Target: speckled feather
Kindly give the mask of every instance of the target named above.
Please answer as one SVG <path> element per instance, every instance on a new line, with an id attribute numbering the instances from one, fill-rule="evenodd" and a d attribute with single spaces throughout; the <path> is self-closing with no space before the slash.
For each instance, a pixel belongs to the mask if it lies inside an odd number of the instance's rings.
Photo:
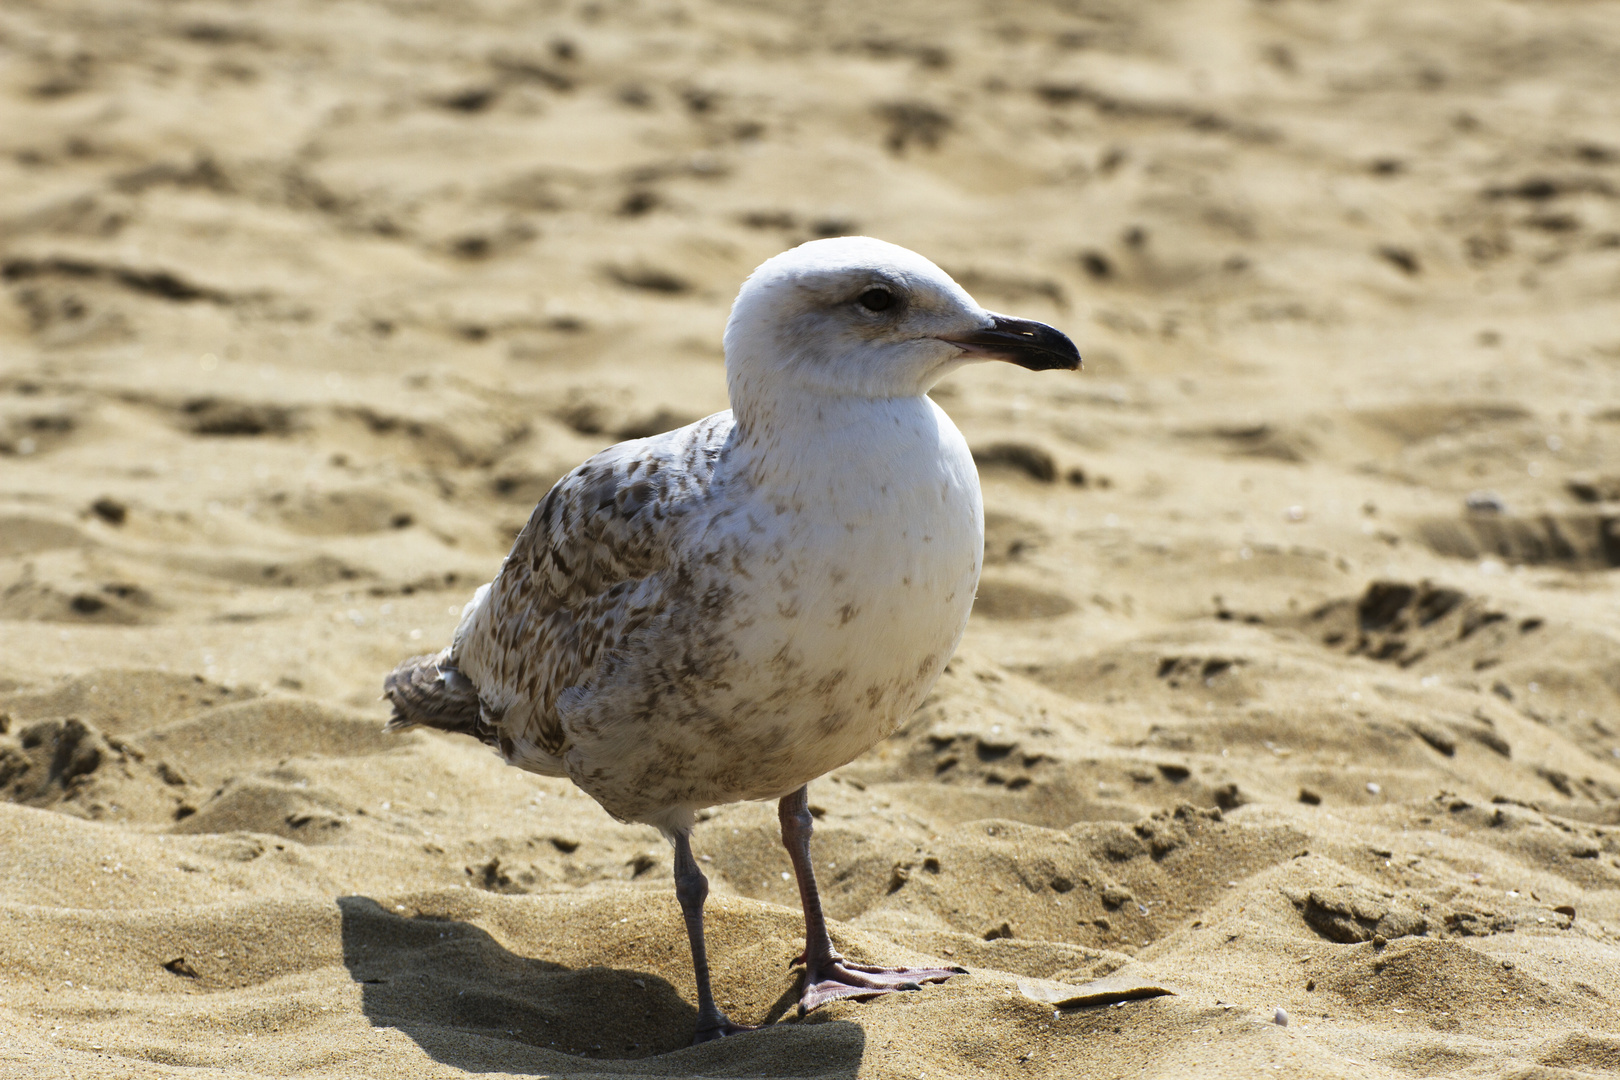
<path id="1" fill-rule="evenodd" d="M 534 510 L 497 575 L 468 605 L 451 647 L 439 654 L 412 658 L 388 678 L 385 693 L 396 707 L 391 729 L 419 724 L 467 733 L 500 750 L 507 759 L 538 772 L 563 775 L 560 758 L 568 744 L 555 705 L 561 692 L 591 679 L 600 660 L 668 603 L 669 591 L 655 575 L 670 568 L 673 551 L 669 541 L 677 521 L 702 500 L 732 421 L 729 411 L 676 431 L 612 446 L 563 476 Z"/>

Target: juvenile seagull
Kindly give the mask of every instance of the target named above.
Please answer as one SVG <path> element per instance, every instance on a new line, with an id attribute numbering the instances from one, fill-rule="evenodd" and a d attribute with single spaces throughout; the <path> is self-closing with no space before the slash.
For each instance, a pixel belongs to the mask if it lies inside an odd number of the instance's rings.
<path id="1" fill-rule="evenodd" d="M 708 883 L 693 856 L 689 838 L 698 809 L 743 800 L 778 799 L 782 837 L 795 870 L 807 928 L 801 1013 L 838 998 L 866 998 L 944 980 L 960 969 L 879 967 L 851 963 L 833 950 L 810 861 L 807 782 L 849 762 L 898 728 L 931 689 L 963 634 L 983 561 L 983 510 L 976 468 L 959 429 L 925 394 L 941 377 L 967 363 L 998 358 L 1034 370 L 1079 368 L 1076 346 L 1052 326 L 988 312 L 932 262 L 904 248 L 866 237 L 807 242 L 762 264 L 741 287 L 724 334 L 730 409 L 671 432 L 612 445 L 563 477 L 536 508 L 494 580 L 477 591 L 445 651 L 406 661 L 385 680 L 393 731 L 419 724 L 469 734 L 496 748 L 508 763 L 541 775 L 568 777 L 617 819 L 654 824 L 674 844 L 674 877 L 695 963 L 698 1043 L 748 1029 L 723 1015 L 711 992 L 702 924 Z"/>

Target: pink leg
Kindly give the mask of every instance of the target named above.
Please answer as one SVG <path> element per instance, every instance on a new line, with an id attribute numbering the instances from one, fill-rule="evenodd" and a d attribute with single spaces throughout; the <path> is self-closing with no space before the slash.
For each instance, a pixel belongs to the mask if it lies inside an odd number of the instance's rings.
<path id="1" fill-rule="evenodd" d="M 807 805 L 807 786 L 783 798 L 778 806 L 782 835 L 797 877 L 806 923 L 806 948 L 801 960 L 807 965 L 799 1012 L 801 1016 L 825 1003 L 842 998 L 865 999 L 898 991 L 921 989 L 922 983 L 941 982 L 965 970 L 958 968 L 893 968 L 856 964 L 846 961 L 834 950 L 825 923 L 809 855 L 809 845 L 814 823 Z"/>
<path id="2" fill-rule="evenodd" d="M 695 1045 L 753 1029 L 749 1026 L 733 1023 L 715 1004 L 711 990 L 703 923 L 703 906 L 708 893 L 708 882 L 692 855 L 688 833 L 678 833 L 675 838 L 674 874 L 678 899 L 682 907 L 692 953 L 698 997 L 697 1029 L 693 1041 Z"/>

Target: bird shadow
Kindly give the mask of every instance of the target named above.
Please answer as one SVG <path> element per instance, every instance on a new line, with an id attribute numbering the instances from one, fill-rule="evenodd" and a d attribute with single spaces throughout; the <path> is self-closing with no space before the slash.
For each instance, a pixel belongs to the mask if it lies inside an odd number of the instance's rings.
<path id="1" fill-rule="evenodd" d="M 393 1027 L 411 1039 L 434 1061 L 466 1071 L 543 1074 L 684 1075 L 721 1068 L 727 1075 L 855 1077 L 864 1055 L 865 1035 L 858 1025 L 845 1021 L 775 1025 L 787 1009 L 788 994 L 773 1006 L 763 1029 L 692 1048 L 697 1012 L 667 980 L 648 972 L 605 967 L 579 968 L 513 954 L 477 925 L 441 917 L 397 914 L 367 896 L 339 897 L 344 962 L 362 994 L 362 1011 L 374 1027 Z"/>

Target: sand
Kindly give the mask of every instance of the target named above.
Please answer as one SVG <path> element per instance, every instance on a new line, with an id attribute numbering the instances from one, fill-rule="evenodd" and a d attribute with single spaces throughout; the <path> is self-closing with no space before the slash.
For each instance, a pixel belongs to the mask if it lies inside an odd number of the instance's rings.
<path id="1" fill-rule="evenodd" d="M 1620 7 L 1612 3 L 1384 2 L 762 3 L 8 0 L 0 24 L 0 1070 L 10 1077 L 599 1075 L 800 1077 L 1588 1076 L 1620 1071 Z M 401 657 L 437 648 L 549 483 L 591 451 L 725 407 L 719 336 L 735 286 L 756 263 L 802 239 L 852 231 L 884 237 L 933 257 L 991 308 L 1059 324 L 1081 345 L 1085 373 L 1037 376 L 1001 364 L 964 371 L 936 391 L 980 455 L 990 524 L 986 574 L 966 640 L 934 695 L 901 733 L 812 787 L 818 861 L 838 945 L 859 960 L 961 963 L 970 973 L 920 992 L 793 1017 L 800 917 L 769 805 L 717 807 L 701 826 L 717 994 L 732 1016 L 769 1029 L 691 1049 L 694 988 L 665 845 L 650 828 L 618 825 L 569 785 L 512 771 L 477 744 L 423 732 L 384 737 L 380 679 Z M 1100 976 L 1159 982 L 1175 995 L 1103 1005 L 1054 1005 Z"/>

